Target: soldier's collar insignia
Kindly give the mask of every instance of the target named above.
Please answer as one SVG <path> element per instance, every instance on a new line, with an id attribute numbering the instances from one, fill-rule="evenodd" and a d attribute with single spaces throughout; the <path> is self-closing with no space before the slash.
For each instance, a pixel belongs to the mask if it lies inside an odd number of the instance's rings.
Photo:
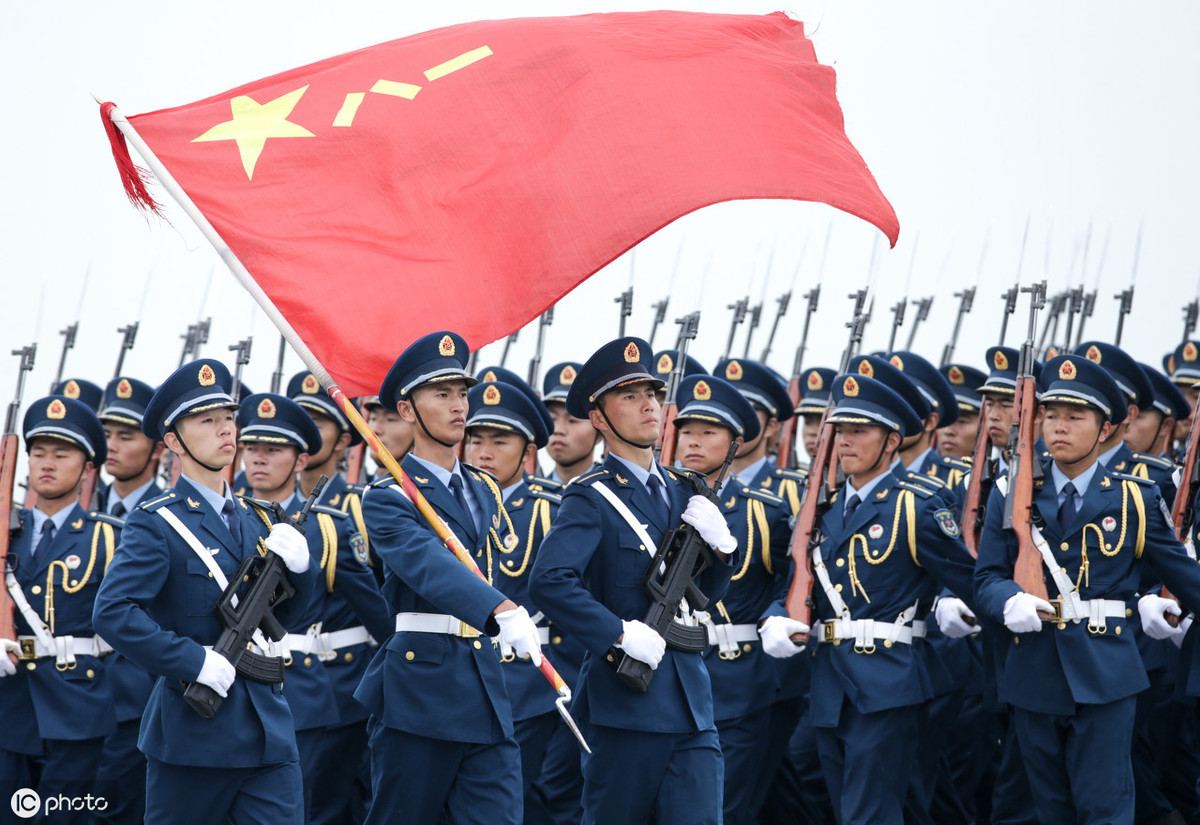
<path id="1" fill-rule="evenodd" d="M 414 475 L 414 480 L 421 484 L 428 484 L 430 479 L 420 477 Z"/>
<path id="2" fill-rule="evenodd" d="M 84 523 L 82 518 L 81 518 L 71 523 L 71 527 L 76 530 L 81 529 Z"/>
<path id="3" fill-rule="evenodd" d="M 509 502 L 509 506 L 513 508 L 517 508 L 521 507 L 524 501 L 524 497 L 520 497 L 522 498 L 515 499 Z"/>
<path id="4" fill-rule="evenodd" d="M 190 497 L 186 497 L 186 501 L 188 505 L 191 509 L 199 509 L 200 503 Z"/>
<path id="5" fill-rule="evenodd" d="M 888 494 L 889 496 L 890 489 L 884 489 L 877 493 L 876 494 L 876 499 L 881 501 L 887 498 Z"/>
<path id="6" fill-rule="evenodd" d="M 120 399 L 130 399 L 132 396 L 132 386 L 128 380 L 123 377 L 118 383 L 116 390 L 116 396 Z"/>
<path id="7" fill-rule="evenodd" d="M 623 352 L 625 362 L 630 363 L 637 363 L 640 359 L 640 351 L 636 344 L 631 340 Z"/>
<path id="8" fill-rule="evenodd" d="M 341 497 L 340 493 L 331 497 L 328 502 L 329 506 L 337 507 Z"/>
<path id="9" fill-rule="evenodd" d="M 628 484 L 628 480 L 624 478 L 618 473 L 614 473 L 614 476 L 618 483 L 623 485 Z"/>
<path id="10" fill-rule="evenodd" d="M 449 357 L 454 356 L 456 351 L 455 344 L 450 335 L 444 335 L 439 343 L 439 352 L 442 356 Z"/>
<path id="11" fill-rule="evenodd" d="M 1106 476 L 1100 480 L 1099 485 L 1104 488 L 1107 488 L 1111 486 L 1111 481 L 1110 477 Z"/>
<path id="12" fill-rule="evenodd" d="M 213 386 L 216 382 L 216 376 L 214 371 L 209 364 L 204 364 L 200 369 L 198 375 L 198 382 L 200 386 Z"/>

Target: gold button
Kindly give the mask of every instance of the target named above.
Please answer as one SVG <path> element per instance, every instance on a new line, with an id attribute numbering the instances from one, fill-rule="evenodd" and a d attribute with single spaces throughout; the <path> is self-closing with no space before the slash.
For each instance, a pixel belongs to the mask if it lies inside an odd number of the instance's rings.
<path id="1" fill-rule="evenodd" d="M 1127 608 L 1125 612 L 1126 617 L 1129 618 L 1131 617 L 1133 613 L 1132 609 Z"/>
<path id="2" fill-rule="evenodd" d="M 752 650 L 752 646 L 748 643 L 744 643 L 746 644 L 743 644 L 743 651 L 745 652 L 749 652 Z"/>
<path id="3" fill-rule="evenodd" d="M 614 658 L 612 654 L 611 653 L 606 655 L 606 660 L 609 662 L 613 662 Z"/>
<path id="4" fill-rule="evenodd" d="M 42 587 L 38 585 L 34 585 L 31 589 L 31 593 L 35 595 L 39 595 L 42 591 Z"/>
<path id="5" fill-rule="evenodd" d="M 1014 644 L 1019 644 L 1020 640 L 1020 636 L 1014 636 L 1013 641 Z"/>
<path id="6" fill-rule="evenodd" d="M 1112 549 L 1112 545 L 1113 544 L 1109 543 L 1105 545 L 1105 549 L 1111 551 Z"/>
<path id="7" fill-rule="evenodd" d="M 561 644 L 562 638 L 561 636 L 554 636 L 551 640 L 552 644 L 556 645 Z"/>
<path id="8" fill-rule="evenodd" d="M 480 641 L 476 639 L 473 643 L 474 648 L 478 650 L 479 649 L 481 649 L 482 645 Z"/>
<path id="9" fill-rule="evenodd" d="M 350 663 L 353 659 L 353 653 L 348 652 L 343 655 L 343 660 Z"/>
<path id="10" fill-rule="evenodd" d="M 411 661 L 415 658 L 415 654 L 411 651 L 407 651 L 409 652 L 406 652 L 405 657 L 407 660 Z"/>
<path id="11" fill-rule="evenodd" d="M 1115 627 L 1113 632 L 1117 635 L 1120 635 L 1122 631 L 1122 627 L 1118 625 L 1118 626 Z"/>
<path id="12" fill-rule="evenodd" d="M 94 669 L 88 669 L 86 672 L 87 677 L 90 679 L 95 677 L 95 673 Z"/>
<path id="13" fill-rule="evenodd" d="M 1065 542 L 1061 543 L 1060 548 L 1063 551 L 1068 551 L 1070 546 L 1068 542 Z"/>
<path id="14" fill-rule="evenodd" d="M 211 571 L 208 573 L 208 577 L 211 578 L 213 577 L 213 575 Z"/>
<path id="15" fill-rule="evenodd" d="M 36 663 L 34 662 L 28 662 L 26 666 L 27 670 L 31 671 L 36 669 Z"/>
<path id="16" fill-rule="evenodd" d="M 832 643 L 835 647 L 840 646 L 841 640 L 842 639 L 837 639 L 835 638 L 832 642 Z"/>
<path id="17" fill-rule="evenodd" d="M 79 586 L 78 580 L 72 580 L 70 583 L 70 587 L 74 588 Z"/>
<path id="18" fill-rule="evenodd" d="M 840 593 L 843 589 L 843 584 L 839 583 L 835 585 L 835 591 Z"/>
<path id="19" fill-rule="evenodd" d="M 884 643 L 884 647 L 890 649 L 893 645 L 893 644 L 892 640 L 885 640 Z"/>
<path id="20" fill-rule="evenodd" d="M 846 562 L 844 558 L 838 558 L 835 563 L 837 567 L 841 567 L 845 566 Z"/>
<path id="21" fill-rule="evenodd" d="M 303 661 L 304 666 L 307 667 L 311 666 L 312 662 L 311 656 L 310 658 L 306 656 L 304 660 Z"/>
<path id="22" fill-rule="evenodd" d="M 1066 627 L 1066 622 L 1058 622 L 1056 627 L 1060 630 L 1064 630 Z"/>
<path id="23" fill-rule="evenodd" d="M 639 545 L 639 550 L 645 551 L 645 546 L 643 545 Z"/>

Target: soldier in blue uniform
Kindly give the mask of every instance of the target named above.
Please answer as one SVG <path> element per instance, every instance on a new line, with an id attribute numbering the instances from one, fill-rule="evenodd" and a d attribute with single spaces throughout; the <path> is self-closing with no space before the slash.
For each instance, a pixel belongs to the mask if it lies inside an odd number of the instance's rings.
<path id="1" fill-rule="evenodd" d="M 286 627 L 306 608 L 316 577 L 303 536 L 288 524 L 271 525 L 268 513 L 244 498 L 235 498 L 221 476 L 236 454 L 235 402 L 230 394 L 232 379 L 226 366 L 208 358 L 180 366 L 157 390 L 146 408 L 141 429 L 151 440 L 162 440 L 181 463 L 182 474 L 172 490 L 139 506 L 128 516 L 120 543 L 96 599 L 94 618 L 97 631 L 125 656 L 157 678 L 144 714 L 138 746 L 148 757 L 146 823 L 300 823 L 303 817 L 302 784 L 291 714 L 283 694 L 282 661 L 264 638 L 248 653 L 279 676 L 257 681 L 237 672 L 230 662 L 211 649 L 224 627 L 213 606 L 243 558 L 252 553 L 276 553 L 283 560 L 296 595 L 277 606 L 276 617 Z M 225 699 L 214 719 L 206 720 L 186 703 L 181 692 L 189 682 L 200 682 Z"/>
<path id="2" fill-rule="evenodd" d="M 1148 364 L 1140 362 L 1138 364 L 1149 379 L 1153 388 L 1154 396 L 1151 408 L 1140 411 L 1137 418 L 1127 429 L 1126 442 L 1132 451 L 1162 457 L 1174 461 L 1172 449 L 1179 422 L 1190 414 L 1190 406 L 1178 386 L 1159 370 Z"/>
<path id="3" fill-rule="evenodd" d="M 801 377 L 801 395 L 796 405 L 794 414 L 800 417 L 797 433 L 805 455 L 810 457 L 815 450 L 819 435 L 821 419 L 829 405 L 832 391 L 832 382 L 837 373 L 835 369 L 823 367 L 806 368 Z"/>
<path id="4" fill-rule="evenodd" d="M 946 377 L 926 359 L 912 352 L 898 351 L 890 354 L 888 360 L 910 380 L 928 403 L 930 411 L 923 419 L 924 431 L 915 439 L 901 446 L 900 457 L 910 471 L 937 479 L 945 484 L 951 491 L 955 490 L 970 467 L 970 463 L 942 453 L 933 445 L 934 436 L 943 428 L 956 422 L 959 416 L 958 397 Z"/>
<path id="5" fill-rule="evenodd" d="M 305 787 L 311 798 L 308 821 L 312 825 L 343 821 L 362 822 L 371 796 L 365 708 L 352 698 L 375 648 L 392 634 L 393 622 L 377 582 L 361 505 L 362 487 L 349 483 L 336 467 L 345 450 L 362 442 L 343 411 L 327 395 L 311 372 L 303 371 L 290 378 L 286 394 L 310 416 L 321 436 L 321 449 L 310 454 L 306 465 L 300 470 L 298 498 L 306 498 L 322 474 L 328 479 L 315 508 L 314 525 L 307 533 L 311 549 L 317 552 L 316 534 L 321 537 L 318 560 L 323 572 L 317 589 L 323 592 L 319 631 L 301 645 L 316 650 L 313 654 L 321 661 L 334 696 L 335 718 L 312 744 L 315 781 Z"/>
<path id="6" fill-rule="evenodd" d="M 37 496 L 37 508 L 19 510 L 19 528 L 12 536 L 6 580 L 16 606 L 17 644 L 5 640 L 0 656 L 0 707 L 4 708 L 4 734 L 0 738 L 0 794 L 6 801 L 21 787 L 36 789 L 43 799 L 61 794 L 70 797 L 103 796 L 112 789 L 94 785 L 105 739 L 116 731 L 114 702 L 104 656 L 111 651 L 92 628 L 92 605 L 120 529 L 120 520 L 82 507 L 76 502 L 84 474 L 106 460 L 104 433 L 94 411 L 78 400 L 55 394 L 31 403 L 23 421 L 23 434 L 29 458 L 30 488 Z M 63 821 L 87 822 L 95 808 L 63 815 Z"/>
<path id="7" fill-rule="evenodd" d="M 104 404 L 105 392 L 100 386 L 88 380 L 76 378 L 68 378 L 58 382 L 52 389 L 53 394 L 57 394 L 83 402 L 91 410 L 98 413 Z"/>
<path id="8" fill-rule="evenodd" d="M 1128 628 L 1127 601 L 1137 592 L 1143 557 L 1172 590 L 1193 604 L 1200 600 L 1200 571 L 1174 538 L 1167 507 L 1151 481 L 1114 472 L 1099 461 L 1100 446 L 1126 415 L 1128 397 L 1103 368 L 1082 356 L 1065 354 L 1048 362 L 1042 372 L 1040 402 L 1050 459 L 1044 463 L 1044 478 L 1034 481 L 1034 536 L 1045 563 L 1043 575 L 1054 606 L 1022 590 L 1012 579 L 1017 553 L 1017 537 L 1003 529 L 1004 485 L 989 500 L 976 573 L 978 607 L 995 621 L 1002 621 L 1014 635 L 999 686 L 1002 697 L 1014 706 L 1013 723 L 1040 822 L 1130 823 L 1134 821 L 1133 775 L 1130 762 L 1136 695 L 1149 686 L 1136 643 Z M 1048 624 L 1039 613 L 1053 615 Z"/>
<path id="9" fill-rule="evenodd" d="M 485 635 L 496 635 L 520 657 L 540 663 L 539 631 L 526 611 L 457 559 L 393 478 L 377 480 L 363 498 L 364 513 L 374 549 L 385 569 L 384 596 L 395 615 L 395 632 L 373 658 L 354 696 L 373 714 L 369 723 L 374 792 L 367 823 L 519 823 L 522 817 L 520 750 L 513 736 L 512 714 L 499 655 Z M 384 407 L 396 409 L 414 430 L 414 448 L 401 462 L 404 471 L 487 575 L 510 530 L 497 483 L 486 473 L 457 461 L 455 452 L 464 434 L 468 410 L 467 393 L 474 380 L 465 369 L 468 350 L 465 340 L 451 332 L 436 332 L 418 339 L 396 360 L 380 387 L 379 398 Z"/>
<path id="10" fill-rule="evenodd" d="M 763 654 L 758 633 L 758 620 L 789 579 L 789 512 L 781 499 L 745 484 L 731 473 L 716 491 L 722 501 L 721 510 L 732 534 L 746 537 L 734 561 L 735 570 L 724 598 L 709 607 L 700 621 L 708 628 L 711 646 L 704 656 L 713 686 L 714 714 L 724 760 L 724 822 L 728 825 L 755 822 L 760 800 L 755 798 L 764 776 L 771 777 L 778 766 L 765 764 L 768 744 L 775 734 L 785 739 L 790 732 L 772 732 L 772 712 L 780 674 L 777 660 Z M 678 435 L 677 457 L 682 467 L 698 473 L 712 486 L 732 442 L 754 441 L 760 432 L 760 419 L 754 408 L 732 385 L 716 377 L 691 376 L 679 384 L 676 424 Z"/>
<path id="11" fill-rule="evenodd" d="M 660 403 L 665 403 L 665 390 L 671 374 L 675 369 L 680 357 L 678 349 L 666 349 L 653 354 L 654 374 L 664 383 L 660 388 Z M 696 359 L 690 355 L 686 355 L 683 367 L 683 377 L 708 374 L 708 370 Z"/>
<path id="12" fill-rule="evenodd" d="M 922 431 L 921 419 L 902 397 L 880 381 L 857 373 L 835 377 L 831 420 L 836 426 L 835 447 L 847 480 L 820 521 L 821 546 L 812 559 L 819 585 L 814 588 L 816 621 L 809 639 L 815 649 L 810 707 L 827 784 L 839 823 L 902 823 L 905 798 L 917 753 L 921 708 L 932 696 L 926 657 L 921 650 L 923 625 L 913 623 L 927 611 L 939 587 L 970 597 L 972 568 L 947 497 L 938 489 L 907 473 L 895 456 L 902 440 Z M 785 616 L 780 604 L 760 629 L 766 652 L 783 657 L 797 650 L 790 637 L 809 628 Z"/>
<path id="13" fill-rule="evenodd" d="M 492 559 L 491 579 L 496 587 L 538 620 L 542 645 L 552 652 L 562 640 L 562 631 L 544 619 L 528 594 L 528 577 L 544 537 L 549 530 L 561 499 L 556 493 L 547 491 L 523 470 L 532 455 L 547 443 L 552 422 L 549 413 L 529 386 L 515 376 L 506 376 L 509 380 L 481 383 L 470 389 L 464 460 L 493 476 L 501 490 L 504 507 L 512 523 L 512 539 L 503 543 Z M 534 809 L 543 805 L 531 788 L 541 773 L 548 744 L 560 721 L 554 704 L 556 696 L 541 673 L 502 648 L 501 655 L 506 686 L 512 706 L 515 739 L 520 747 L 526 823 L 534 820 Z"/>
<path id="14" fill-rule="evenodd" d="M 583 823 L 717 823 L 721 817 L 722 760 L 714 721 L 710 679 L 700 653 L 669 648 L 662 637 L 642 621 L 651 603 L 641 585 L 648 563 L 667 530 L 686 520 L 723 559 L 699 575 L 697 585 L 713 602 L 723 595 L 733 571 L 727 560 L 737 546 L 718 508 L 696 491 L 686 472 L 663 467 L 652 460 L 661 422 L 661 408 L 655 392 L 662 382 L 654 374 L 650 346 L 642 339 L 622 338 L 604 345 L 586 362 L 570 389 L 567 410 L 578 419 L 588 417 L 609 443 L 609 455 L 600 470 L 578 478 L 564 489 L 562 506 L 534 564 L 529 594 L 552 621 L 583 642 L 587 650 L 572 712 L 583 728 L 594 753 L 584 759 Z M 654 679 L 641 694 L 620 680 L 614 668 L 625 655 L 654 668 Z M 694 618 L 685 614 L 675 620 L 694 623 Z"/>
<path id="15" fill-rule="evenodd" d="M 546 452 L 554 463 L 554 468 L 546 478 L 557 486 L 547 488 L 555 491 L 559 487 L 584 474 L 594 466 L 596 448 L 602 439 L 587 419 L 578 419 L 570 415 L 566 407 L 566 397 L 582 365 L 576 362 L 561 362 L 550 367 L 543 380 L 542 400 L 551 415 L 552 426 Z"/>
<path id="16" fill-rule="evenodd" d="M 987 377 L 982 371 L 964 364 L 952 363 L 937 368 L 949 383 L 956 399 L 958 410 L 957 419 L 951 424 L 941 426 L 938 431 L 937 449 L 945 456 L 970 460 L 980 423 L 981 401 L 977 391 Z"/>
<path id="17" fill-rule="evenodd" d="M 113 479 L 100 499 L 104 512 L 122 520 L 141 503 L 158 497 L 163 492 L 155 480 L 164 445 L 147 437 L 141 429 L 145 409 L 153 395 L 155 388 L 135 378 L 116 377 L 106 386 L 99 416 L 106 436 L 107 454 L 105 469 Z M 107 674 L 114 696 L 118 728 L 116 733 L 106 739 L 97 784 L 113 789 L 106 809 L 97 816 L 103 822 L 141 822 L 144 816 L 146 760 L 137 745 L 141 717 L 150 695 L 154 680 L 147 672 L 119 653 L 114 653 L 106 660 Z"/>

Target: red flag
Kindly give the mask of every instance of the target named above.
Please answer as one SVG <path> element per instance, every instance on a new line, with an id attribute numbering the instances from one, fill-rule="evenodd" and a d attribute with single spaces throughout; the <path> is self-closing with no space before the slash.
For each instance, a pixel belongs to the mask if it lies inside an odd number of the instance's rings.
<path id="1" fill-rule="evenodd" d="M 130 122 L 323 364 L 350 395 L 373 393 L 394 357 L 419 334 L 452 327 L 477 348 L 519 328 L 601 267 L 668 223 L 700 207 L 731 199 L 778 198 L 820 201 L 873 222 L 895 243 L 898 219 L 844 131 L 832 68 L 820 65 L 800 23 L 781 13 L 758 17 L 665 11 L 489 21 L 454 26 L 374 46 L 285 72 L 185 106 L 129 117 Z"/>

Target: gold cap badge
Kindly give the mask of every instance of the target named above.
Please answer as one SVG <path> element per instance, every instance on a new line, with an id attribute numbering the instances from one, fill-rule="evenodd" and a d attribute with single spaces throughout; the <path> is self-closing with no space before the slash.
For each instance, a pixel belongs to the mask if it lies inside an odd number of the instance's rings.
<path id="1" fill-rule="evenodd" d="M 994 368 L 999 371 L 1006 371 L 1009 367 L 1008 359 L 1002 351 L 997 351 L 994 355 L 993 360 Z"/>
<path id="2" fill-rule="evenodd" d="M 860 363 L 857 370 L 859 374 L 865 377 L 874 378 L 874 369 L 872 364 L 868 361 L 864 359 Z"/>
<path id="3" fill-rule="evenodd" d="M 198 379 L 200 386 L 213 386 L 216 382 L 215 372 L 209 364 L 203 364 L 198 375 Z"/>
<path id="4" fill-rule="evenodd" d="M 661 375 L 666 374 L 671 372 L 674 366 L 673 361 L 669 354 L 663 352 L 658 361 L 656 367 L 657 373 Z"/>
<path id="5" fill-rule="evenodd" d="M 808 375 L 805 383 L 810 391 L 820 391 L 823 387 L 823 379 L 819 372 L 812 370 Z"/>
<path id="6" fill-rule="evenodd" d="M 725 370 L 725 376 L 727 380 L 733 381 L 737 381 L 742 378 L 744 373 L 743 369 L 735 359 L 734 361 L 730 361 Z"/>
<path id="7" fill-rule="evenodd" d="M 707 401 L 711 399 L 712 395 L 712 390 L 710 386 L 706 381 L 700 380 L 694 385 L 693 395 L 694 399 L 700 401 Z"/>
<path id="8" fill-rule="evenodd" d="M 628 363 L 637 363 L 640 359 L 640 352 L 636 344 L 631 341 L 624 350 L 624 360 Z"/>
<path id="9" fill-rule="evenodd" d="M 498 388 L 493 384 L 485 389 L 483 393 L 483 398 L 484 404 L 491 406 L 498 405 L 501 400 L 501 394 Z"/>
<path id="10" fill-rule="evenodd" d="M 319 383 L 313 374 L 310 373 L 303 379 L 301 388 L 303 393 L 308 394 L 315 394 L 319 392 L 320 388 Z"/>
<path id="11" fill-rule="evenodd" d="M 65 418 L 67 409 L 65 404 L 59 399 L 53 399 L 48 406 L 46 414 L 49 419 L 60 420 Z"/>
<path id="12" fill-rule="evenodd" d="M 439 344 L 439 351 L 441 355 L 447 357 L 454 356 L 456 351 L 455 344 L 450 335 L 444 335 Z"/>
<path id="13" fill-rule="evenodd" d="M 1065 360 L 1060 366 L 1058 373 L 1059 378 L 1063 380 L 1072 380 L 1076 378 L 1077 374 L 1077 367 L 1069 360 Z"/>
<path id="14" fill-rule="evenodd" d="M 80 386 L 74 379 L 70 379 L 66 383 L 63 389 L 62 394 L 70 398 L 79 399 L 80 395 Z"/>
<path id="15" fill-rule="evenodd" d="M 498 380 L 496 375 L 494 371 L 489 369 L 482 377 L 482 382 L 487 383 L 494 382 Z"/>
<path id="16" fill-rule="evenodd" d="M 893 355 L 889 360 L 892 365 L 898 369 L 903 370 L 904 366 L 902 359 L 897 355 Z"/>
<path id="17" fill-rule="evenodd" d="M 257 416 L 261 418 L 273 418 L 276 414 L 276 405 L 268 398 L 264 398 L 259 402 L 257 409 Z"/>
<path id="18" fill-rule="evenodd" d="M 1100 364 L 1102 359 L 1102 353 L 1096 345 L 1091 345 L 1086 352 L 1086 358 L 1096 364 Z"/>
<path id="19" fill-rule="evenodd" d="M 948 371 L 948 378 L 951 383 L 957 385 L 962 385 L 965 381 L 965 376 L 961 369 L 956 366 L 951 366 Z"/>
<path id="20" fill-rule="evenodd" d="M 120 399 L 130 399 L 132 396 L 132 386 L 127 379 L 122 378 L 118 383 L 116 389 L 116 396 Z"/>
<path id="21" fill-rule="evenodd" d="M 567 364 L 560 372 L 559 379 L 559 383 L 563 385 L 571 385 L 576 377 L 576 370 L 571 366 Z"/>
<path id="22" fill-rule="evenodd" d="M 1189 362 L 1196 361 L 1200 354 L 1196 346 L 1193 342 L 1189 341 L 1185 343 L 1183 350 L 1183 356 L 1184 360 Z"/>
<path id="23" fill-rule="evenodd" d="M 847 376 L 843 384 L 843 395 L 847 397 L 856 397 L 859 393 L 859 383 L 851 376 Z"/>

